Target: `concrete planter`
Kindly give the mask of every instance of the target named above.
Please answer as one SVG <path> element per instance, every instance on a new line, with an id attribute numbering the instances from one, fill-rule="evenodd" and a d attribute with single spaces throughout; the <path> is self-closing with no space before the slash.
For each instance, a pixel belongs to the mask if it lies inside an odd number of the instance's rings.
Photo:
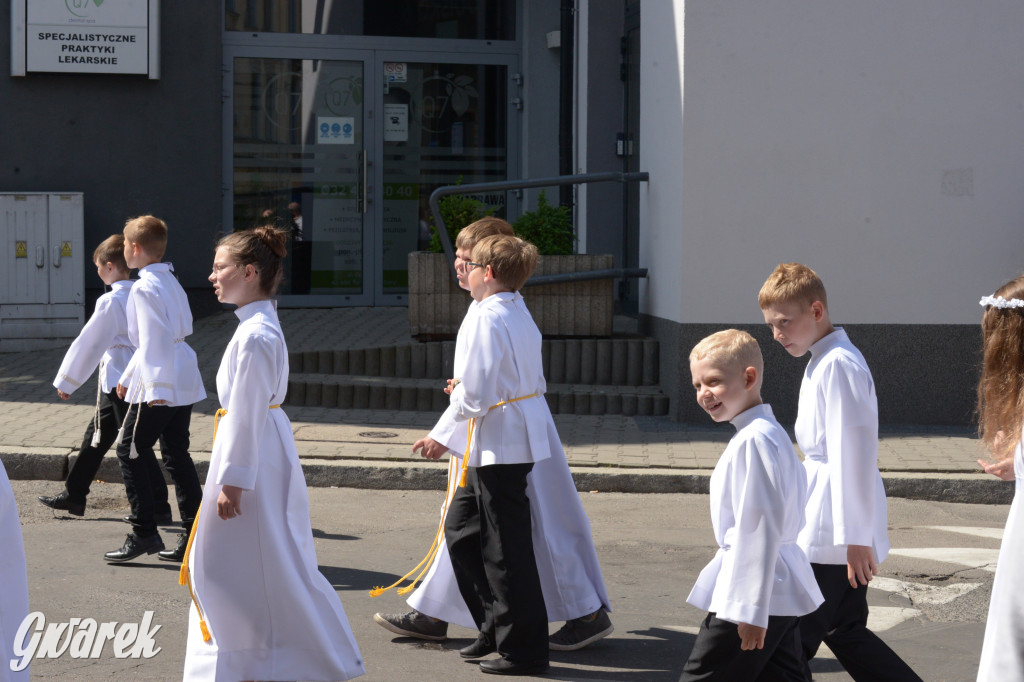
<path id="1" fill-rule="evenodd" d="M 593 337 L 611 336 L 612 330 L 613 306 L 613 280 L 607 279 L 524 288 L 523 294 L 533 317 L 544 336 Z M 471 301 L 468 293 L 457 286 L 452 279 L 443 253 L 413 252 L 408 255 L 409 275 L 409 310 L 411 334 L 418 339 L 425 340 L 454 337 Z M 584 255 L 541 256 L 535 275 L 545 275 L 613 268 L 613 256 L 606 254 Z"/>

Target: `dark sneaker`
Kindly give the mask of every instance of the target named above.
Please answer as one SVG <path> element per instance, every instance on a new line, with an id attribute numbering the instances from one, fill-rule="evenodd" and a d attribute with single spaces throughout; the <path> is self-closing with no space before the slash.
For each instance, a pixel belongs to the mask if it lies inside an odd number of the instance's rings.
<path id="1" fill-rule="evenodd" d="M 105 560 L 112 562 L 123 562 L 131 560 L 145 554 L 151 554 L 156 553 L 164 549 L 164 545 L 159 535 L 142 538 L 137 537 L 134 533 L 129 533 L 121 549 L 105 553 Z"/>
<path id="2" fill-rule="evenodd" d="M 189 538 L 189 533 L 181 533 L 174 549 L 161 551 L 158 554 L 158 558 L 161 560 L 179 563 L 183 561 Z"/>
<path id="3" fill-rule="evenodd" d="M 373 620 L 386 629 L 398 635 L 433 641 L 445 641 L 448 623 L 428 616 L 417 611 L 413 611 L 406 614 L 386 614 L 376 613 Z"/>
<path id="4" fill-rule="evenodd" d="M 581 649 L 613 632 L 614 628 L 607 613 L 602 608 L 592 614 L 567 621 L 559 631 L 549 637 L 549 649 L 559 651 L 573 651 Z"/>
<path id="5" fill-rule="evenodd" d="M 37 499 L 46 506 L 52 509 L 66 511 L 71 515 L 80 516 L 84 516 L 84 512 L 86 506 L 85 502 L 74 502 L 70 499 L 68 491 L 66 490 L 54 496 L 39 496 Z"/>
<path id="6" fill-rule="evenodd" d="M 485 673 L 501 675 L 522 676 L 533 676 L 541 674 L 548 669 L 549 665 L 548 661 L 541 661 L 514 663 L 504 658 L 499 658 L 491 660 L 483 661 L 479 664 L 480 670 Z"/>

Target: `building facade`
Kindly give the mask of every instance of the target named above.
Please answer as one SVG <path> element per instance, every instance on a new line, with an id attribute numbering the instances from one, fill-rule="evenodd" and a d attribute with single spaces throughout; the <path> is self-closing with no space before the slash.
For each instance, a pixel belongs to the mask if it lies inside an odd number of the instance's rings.
<path id="1" fill-rule="evenodd" d="M 0 2 L 0 87 L 0 192 L 83 191 L 86 251 L 135 215 L 153 212 L 172 228 L 168 253 L 199 314 L 218 307 L 206 284 L 214 241 L 223 233 L 271 220 L 293 232 L 282 306 L 404 305 L 407 299 L 406 256 L 429 241 L 428 195 L 437 186 L 574 173 L 641 170 L 651 173 L 648 183 L 584 185 L 571 192 L 581 253 L 614 253 L 617 265 L 649 268 L 647 279 L 622 281 L 616 288 L 620 310 L 639 314 L 643 330 L 660 340 L 662 385 L 677 420 L 700 421 L 689 390 L 688 349 L 705 334 L 728 325 L 751 329 L 761 341 L 768 365 L 765 394 L 783 420 L 791 419 L 803 362 L 789 359 L 766 334 L 755 292 L 779 261 L 804 261 L 824 277 L 834 321 L 846 326 L 874 368 L 883 423 L 969 424 L 979 345 L 977 300 L 1023 269 L 1021 238 L 1024 174 L 1024 43 L 1016 39 L 1024 22 L 1024 7 L 1004 0 L 920 0 L 820 6 L 781 0 L 753 4 L 690 0 L 252 0 L 188 3 L 148 0 L 150 29 L 156 27 L 158 68 L 146 75 L 34 69 L 13 75 L 38 34 L 22 35 L 34 20 L 27 0 Z M 148 6 L 145 0 L 50 0 L 53 23 L 66 11 L 83 31 L 117 5 Z M 484 193 L 477 197 L 510 219 L 535 205 L 536 191 Z M 60 50 L 80 50 L 70 29 Z"/>

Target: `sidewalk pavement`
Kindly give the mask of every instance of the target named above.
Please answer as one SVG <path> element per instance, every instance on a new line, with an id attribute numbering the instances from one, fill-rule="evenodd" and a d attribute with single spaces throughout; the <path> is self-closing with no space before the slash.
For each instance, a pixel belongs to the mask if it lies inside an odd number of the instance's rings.
<path id="1" fill-rule="evenodd" d="M 709 475 L 732 432 L 730 425 L 684 425 L 663 417 L 588 416 L 558 415 L 554 417 L 578 489 L 636 493 L 707 492 Z M 443 489 L 448 466 L 443 462 L 429 462 L 411 453 L 412 443 L 430 431 L 439 414 L 388 410 L 350 410 L 286 406 L 309 485 L 387 489 Z M 94 378 L 64 403 L 51 385 L 66 349 L 0 354 L 0 457 L 11 479 L 63 480 L 79 446 L 96 398 Z M 1013 498 L 1013 484 L 981 473 L 975 460 L 984 453 L 969 427 L 882 427 L 878 462 L 889 496 L 956 502 L 1008 504 Z M 340 309 L 285 309 L 279 313 L 290 351 L 336 350 L 410 343 L 407 308 L 344 308 Z M 203 478 L 209 460 L 217 400 L 215 377 L 220 358 L 237 322 L 233 312 L 226 311 L 198 320 L 188 341 L 196 351 L 209 397 L 195 406 L 192 419 L 192 453 Z M 110 453 L 99 473 L 100 480 L 120 480 L 115 456 Z"/>

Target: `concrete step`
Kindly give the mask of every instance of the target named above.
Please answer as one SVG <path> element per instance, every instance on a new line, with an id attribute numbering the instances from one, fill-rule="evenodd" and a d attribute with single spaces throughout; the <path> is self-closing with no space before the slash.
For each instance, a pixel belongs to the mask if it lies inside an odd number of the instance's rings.
<path id="1" fill-rule="evenodd" d="M 318 373 L 291 373 L 285 405 L 350 409 L 376 409 L 441 412 L 449 405 L 449 398 L 443 391 L 445 381 L 432 378 L 409 378 L 360 376 Z M 545 396 L 552 414 L 648 416 L 668 415 L 669 401 L 657 386 L 632 386 L 564 384 L 549 384 Z"/>
<path id="2" fill-rule="evenodd" d="M 551 339 L 542 341 L 543 374 L 550 383 L 616 386 L 657 386 L 659 378 L 659 349 L 657 340 L 637 337 L 604 339 Z M 289 361 L 292 374 L 323 374 L 444 380 L 453 376 L 455 342 L 443 341 L 371 348 L 290 353 Z"/>

